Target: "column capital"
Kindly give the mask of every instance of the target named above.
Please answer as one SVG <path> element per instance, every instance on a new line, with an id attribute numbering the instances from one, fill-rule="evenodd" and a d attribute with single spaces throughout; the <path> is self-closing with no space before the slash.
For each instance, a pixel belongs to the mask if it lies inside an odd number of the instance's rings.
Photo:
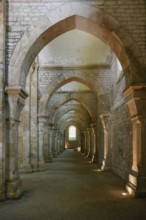
<path id="1" fill-rule="evenodd" d="M 146 86 L 145 84 L 142 84 L 138 85 L 131 86 L 126 90 L 124 91 L 123 95 L 125 96 L 126 100 L 129 110 L 131 118 L 138 117 L 146 117 L 146 110 L 145 112 L 146 106 Z"/>
<path id="2" fill-rule="evenodd" d="M 87 132 L 88 132 L 92 129 L 91 128 L 92 127 L 87 128 Z"/>
<path id="3" fill-rule="evenodd" d="M 126 89 L 124 90 L 123 95 L 126 97 L 130 96 L 129 95 L 133 96 L 133 91 L 134 91 L 136 95 L 137 92 L 138 96 L 143 94 L 140 92 L 145 91 L 146 93 L 146 84 L 138 84 L 136 85 L 130 86 Z M 145 98 L 146 100 L 146 97 L 144 97 Z"/>
<path id="4" fill-rule="evenodd" d="M 47 116 L 47 115 L 38 114 L 38 118 L 39 122 L 44 122 L 45 123 L 48 117 Z"/>
<path id="5" fill-rule="evenodd" d="M 97 123 L 92 123 L 90 124 L 92 128 L 93 127 L 97 126 Z"/>
<path id="6" fill-rule="evenodd" d="M 54 125 L 52 124 L 48 124 L 48 129 L 49 131 L 53 131 L 54 127 Z"/>
<path id="7" fill-rule="evenodd" d="M 103 114 L 102 114 L 99 116 L 101 120 L 106 120 L 112 115 L 109 113 L 105 113 Z"/>
<path id="8" fill-rule="evenodd" d="M 19 86 L 15 87 L 14 86 L 10 86 L 5 88 L 5 92 L 7 96 L 8 110 L 6 113 L 6 119 L 8 120 L 12 119 L 16 121 L 19 121 L 20 115 L 21 112 L 25 104 L 25 100 L 28 96 L 28 94 L 23 88 Z"/>
<path id="9" fill-rule="evenodd" d="M 9 95 L 19 95 L 21 98 L 26 99 L 29 95 L 27 91 L 23 88 L 20 86 L 6 86 L 5 89 L 5 93 Z"/>
<path id="10" fill-rule="evenodd" d="M 102 123 L 104 131 L 106 132 L 107 128 L 108 121 L 111 115 L 110 113 L 105 113 L 107 114 L 102 114 L 100 115 L 100 119 Z"/>

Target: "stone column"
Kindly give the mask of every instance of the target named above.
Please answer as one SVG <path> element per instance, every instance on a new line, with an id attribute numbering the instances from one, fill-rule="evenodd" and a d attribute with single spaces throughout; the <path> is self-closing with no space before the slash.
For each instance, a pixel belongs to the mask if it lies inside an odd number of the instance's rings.
<path id="1" fill-rule="evenodd" d="M 62 137 L 63 135 L 60 131 L 59 136 L 59 148 L 61 154 L 63 152 L 62 141 Z"/>
<path id="2" fill-rule="evenodd" d="M 91 128 L 87 128 L 87 157 L 90 157 L 91 155 Z"/>
<path id="3" fill-rule="evenodd" d="M 46 126 L 44 130 L 44 157 L 45 163 L 48 163 L 49 161 L 49 135 L 48 126 Z"/>
<path id="4" fill-rule="evenodd" d="M 84 134 L 85 133 L 81 132 L 81 152 L 83 155 L 84 151 L 85 144 L 84 139 Z"/>
<path id="5" fill-rule="evenodd" d="M 62 146 L 62 138 L 63 134 L 61 132 L 60 134 L 60 153 L 64 152 L 63 151 Z"/>
<path id="6" fill-rule="evenodd" d="M 22 111 L 21 116 L 21 120 L 19 128 L 19 141 L 18 152 L 20 153 L 21 159 L 20 163 L 19 164 L 19 172 L 24 173 L 28 173 L 32 172 L 31 161 L 30 141 L 30 105 L 30 96 L 26 99 L 25 104 L 25 105 Z M 27 77 L 26 84 L 26 89 L 29 93 L 30 95 L 30 76 L 31 74 L 30 71 Z"/>
<path id="7" fill-rule="evenodd" d="M 65 139 L 64 134 L 61 134 L 61 152 L 63 152 L 65 148 Z"/>
<path id="8" fill-rule="evenodd" d="M 61 151 L 60 148 L 60 134 L 61 134 L 58 130 L 57 137 L 57 141 L 56 139 L 57 145 L 57 153 L 59 156 Z"/>
<path id="9" fill-rule="evenodd" d="M 38 98 L 37 100 L 38 88 L 38 80 L 37 75 L 38 77 L 37 71 L 38 73 L 38 67 L 37 63 L 34 63 L 33 70 L 31 73 L 30 78 L 30 84 L 31 82 L 30 91 L 30 120 L 31 118 L 30 125 L 30 138 L 31 156 L 31 163 L 33 172 L 37 171 L 38 169 L 38 122 L 37 118 L 38 114 L 38 108 L 37 104 Z"/>
<path id="10" fill-rule="evenodd" d="M 22 191 L 22 183 L 19 176 L 18 167 L 18 129 L 20 114 L 22 109 L 24 105 L 24 101 L 28 95 L 21 87 L 6 87 L 7 101 L 7 107 L 8 111 L 6 117 L 6 168 L 6 197 L 10 199 L 18 198 L 21 195 Z"/>
<path id="11" fill-rule="evenodd" d="M 6 2 L 5 0 L 1 0 L 0 3 L 0 28 L 1 32 L 0 37 L 0 201 L 5 199 L 5 189 L 4 185 L 5 181 L 5 148 L 4 139 L 5 127 L 4 106 L 4 89 L 5 75 L 6 77 L 5 70 L 5 38 L 6 20 Z"/>
<path id="12" fill-rule="evenodd" d="M 44 135 L 45 125 L 47 117 L 46 115 L 39 115 L 38 118 L 38 135 L 39 139 L 38 152 L 38 171 L 43 171 L 45 169 L 44 154 Z"/>
<path id="13" fill-rule="evenodd" d="M 86 156 L 88 151 L 87 144 L 87 131 L 84 131 L 84 150 L 83 155 L 85 155 Z"/>
<path id="14" fill-rule="evenodd" d="M 131 170 L 129 174 L 129 179 L 127 184 L 126 187 L 129 193 L 137 197 L 142 197 L 146 196 L 146 85 L 136 85 L 134 86 L 130 86 L 124 93 L 129 110 L 132 123 L 132 136 L 133 140 L 132 145 L 132 165 Z"/>
<path id="15" fill-rule="evenodd" d="M 19 129 L 19 139 L 21 136 L 21 139 L 19 143 L 19 152 L 22 157 L 22 159 L 19 164 L 19 172 L 24 173 L 28 173 L 32 172 L 31 162 L 30 155 L 31 154 L 30 149 L 30 128 L 29 119 L 30 121 L 29 114 L 29 107 L 28 103 L 25 104 L 27 104 L 24 108 L 21 116 L 22 120 L 21 123 L 22 121 L 21 127 Z M 27 100 L 26 102 L 28 102 Z"/>
<path id="16" fill-rule="evenodd" d="M 96 125 L 95 124 L 91 124 L 91 149 L 92 147 L 91 151 L 92 157 L 91 162 L 95 162 L 96 148 Z"/>
<path id="17" fill-rule="evenodd" d="M 110 143 L 109 139 L 110 133 L 110 129 L 109 124 L 110 114 L 104 114 L 100 115 L 100 117 L 102 124 L 104 132 L 104 140 L 103 153 L 103 157 L 101 169 L 105 171 L 109 171 L 111 169 L 110 164 L 110 156 L 109 158 L 110 150 Z"/>
<path id="18" fill-rule="evenodd" d="M 52 141 L 53 135 L 52 137 L 53 133 L 53 126 L 52 125 L 48 127 L 49 138 L 49 142 L 48 155 L 49 162 L 53 162 L 53 156 L 52 145 Z"/>
<path id="19" fill-rule="evenodd" d="M 52 140 L 53 146 L 53 156 L 54 158 L 57 157 L 57 141 L 58 133 L 58 129 L 54 129 L 53 134 L 53 142 Z"/>

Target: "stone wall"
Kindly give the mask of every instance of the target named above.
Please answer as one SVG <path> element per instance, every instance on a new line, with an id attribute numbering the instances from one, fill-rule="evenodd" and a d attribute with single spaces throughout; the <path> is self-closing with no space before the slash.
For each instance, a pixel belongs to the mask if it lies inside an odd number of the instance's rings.
<path id="1" fill-rule="evenodd" d="M 65 81 L 64 77 L 68 74 L 70 78 L 76 78 L 76 80 L 79 80 L 89 87 L 92 91 L 96 92 L 96 94 L 97 98 L 99 95 L 107 93 L 107 95 L 110 91 L 111 87 L 110 81 L 111 81 L 109 74 L 109 66 L 104 67 L 100 66 L 102 67 L 87 68 L 89 67 L 82 69 L 77 69 L 77 68 L 73 70 L 68 69 L 56 70 L 49 70 L 49 68 L 42 68 L 40 67 L 39 73 L 38 77 L 39 75 L 39 97 L 41 98 L 42 95 L 47 92 L 47 90 L 49 86 L 50 85 L 54 86 L 54 89 L 57 89 L 58 83 L 59 82 L 60 83 L 59 79 L 61 79 L 63 84 L 63 80 Z"/>
<path id="2" fill-rule="evenodd" d="M 31 1 L 21 0 L 13 0 L 9 1 L 7 0 L 7 57 L 10 57 L 17 43 L 25 31 L 32 23 L 36 22 L 42 16 L 49 13 L 49 11 L 62 6 L 62 8 L 66 1 L 40 0 L 35 1 L 29 0 Z M 146 36 L 145 25 L 145 12 L 146 14 L 145 5 L 145 0 L 110 0 L 112 1 L 107 0 L 93 1 L 85 0 L 81 1 L 98 8 L 101 8 L 106 11 L 117 19 L 123 27 L 124 27 L 128 30 L 135 41 L 138 45 L 141 51 L 141 56 L 144 61 L 146 51 L 145 48 L 145 40 Z M 79 1 L 73 1 L 70 0 L 66 2 L 79 2 Z M 124 34 L 127 34 L 126 30 Z"/>
<path id="3" fill-rule="evenodd" d="M 111 160 L 112 170 L 121 177 L 126 180 L 128 179 L 128 175 L 131 167 L 132 159 L 132 148 L 131 123 L 129 111 L 127 106 L 125 102 L 125 98 L 123 96 L 123 91 L 125 88 L 125 80 L 122 70 L 120 73 L 116 67 L 116 59 L 112 66 L 111 70 L 112 74 L 111 75 L 113 80 L 112 84 L 111 99 L 111 142 L 112 156 Z"/>
<path id="4" fill-rule="evenodd" d="M 111 160 L 112 168 L 113 171 L 127 181 L 128 179 L 128 175 L 131 168 L 132 162 L 132 144 L 131 127 L 131 123 L 129 113 L 127 108 L 124 103 L 112 111 L 111 119 L 112 123 L 111 128 L 111 140 L 112 156 Z"/>

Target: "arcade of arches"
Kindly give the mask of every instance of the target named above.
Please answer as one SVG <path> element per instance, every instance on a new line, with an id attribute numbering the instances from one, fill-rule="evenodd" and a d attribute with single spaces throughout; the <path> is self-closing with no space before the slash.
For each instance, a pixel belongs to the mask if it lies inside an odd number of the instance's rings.
<path id="1" fill-rule="evenodd" d="M 127 182 L 126 187 L 129 193 L 137 197 L 146 197 L 146 75 L 145 71 L 146 63 L 146 4 L 144 0 L 125 1 L 121 0 L 71 1 L 35 0 L 1 0 L 0 6 L 0 122 L 0 200 L 18 198 L 22 192 L 20 173 L 26 173 L 42 171 L 45 169 L 45 163 L 53 162 L 54 158 L 59 156 L 66 148 L 72 148 L 80 150 L 82 154 L 90 159 L 92 163 L 96 163 L 104 171 L 111 171 Z M 69 132 L 70 126 L 74 126 L 75 132 L 75 137 L 70 139 Z"/>

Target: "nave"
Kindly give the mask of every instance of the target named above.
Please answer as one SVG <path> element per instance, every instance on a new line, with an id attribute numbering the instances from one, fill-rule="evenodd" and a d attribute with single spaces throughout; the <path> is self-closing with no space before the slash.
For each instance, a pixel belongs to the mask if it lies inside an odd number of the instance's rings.
<path id="1" fill-rule="evenodd" d="M 146 214 L 145 210 L 146 204 L 146 199 L 137 199 L 126 193 L 125 184 L 119 177 L 110 172 L 103 172 L 98 168 L 97 164 L 91 164 L 89 158 L 84 157 L 81 153 L 71 149 L 66 149 L 61 155 L 54 159 L 54 163 L 47 163 L 45 172 L 36 172 L 28 174 L 20 174 L 23 181 L 23 187 L 24 193 L 18 200 L 8 200 L 0 204 L 0 220 L 8 220 L 12 219 L 17 220 L 71 220 L 88 220 L 86 219 L 95 220 L 97 219 L 102 220 L 146 220 Z"/>

